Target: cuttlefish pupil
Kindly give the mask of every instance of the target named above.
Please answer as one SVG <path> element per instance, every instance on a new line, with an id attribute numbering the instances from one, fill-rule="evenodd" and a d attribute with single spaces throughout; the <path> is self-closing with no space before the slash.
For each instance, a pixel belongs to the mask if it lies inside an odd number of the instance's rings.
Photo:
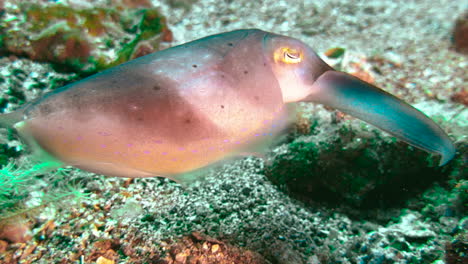
<path id="1" fill-rule="evenodd" d="M 293 64 L 300 63 L 302 60 L 302 54 L 300 51 L 290 47 L 279 47 L 274 53 L 274 62 L 277 63 Z"/>
<path id="2" fill-rule="evenodd" d="M 36 156 L 52 159 L 58 164 L 75 166 L 92 172 L 125 177 L 141 177 L 162 176 L 180 180 L 181 176 L 219 162 L 229 157 L 258 152 L 270 144 L 276 136 L 288 126 L 294 114 L 288 104 L 299 102 L 311 102 L 323 104 L 336 108 L 372 124 L 400 139 L 419 148 L 442 156 L 441 164 L 448 162 L 455 155 L 455 149 L 451 141 L 441 128 L 419 111 L 395 97 L 370 84 L 345 73 L 333 70 L 306 44 L 296 39 L 254 29 L 248 29 L 224 33 L 207 37 L 141 57 L 56 90 L 23 106 L 14 112 L 0 116 L 0 124 L 4 126 L 14 126 L 22 139 L 28 143 Z"/>
<path id="3" fill-rule="evenodd" d="M 282 60 L 286 63 L 297 63 L 301 62 L 302 58 L 302 56 L 300 52 L 293 49 L 289 49 L 288 47 L 284 53 L 284 60 Z"/>

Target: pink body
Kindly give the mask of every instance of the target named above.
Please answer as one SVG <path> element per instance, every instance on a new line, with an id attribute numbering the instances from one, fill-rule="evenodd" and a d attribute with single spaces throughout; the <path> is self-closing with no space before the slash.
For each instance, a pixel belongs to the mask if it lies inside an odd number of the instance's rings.
<path id="1" fill-rule="evenodd" d="M 286 124 L 287 113 L 277 81 L 263 54 L 253 51 L 262 49 L 261 34 L 250 34 L 245 30 L 226 37 L 213 38 L 208 42 L 201 41 L 148 55 L 66 87 L 61 90 L 43 98 L 25 110 L 28 120 L 22 130 L 30 134 L 43 149 L 65 163 L 88 170 L 109 175 L 142 177 L 147 176 L 171 176 L 203 167 L 231 155 L 255 151 L 252 147 L 274 137 Z M 249 60 L 237 59 L 248 56 Z"/>

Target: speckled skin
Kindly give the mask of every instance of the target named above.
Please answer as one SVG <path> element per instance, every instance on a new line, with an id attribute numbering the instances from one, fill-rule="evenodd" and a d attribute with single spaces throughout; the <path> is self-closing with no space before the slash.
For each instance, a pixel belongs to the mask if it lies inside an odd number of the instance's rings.
<path id="1" fill-rule="evenodd" d="M 262 39 L 267 32 L 245 30 L 215 36 L 145 56 L 68 86 L 42 98 L 25 108 L 27 121 L 22 129 L 32 136 L 42 148 L 65 163 L 99 173 L 121 176 L 134 176 L 174 175 L 202 167 L 236 153 L 251 151 L 252 144 L 272 137 L 285 126 L 286 114 L 279 85 L 262 52 Z M 249 60 L 239 60 L 241 56 Z"/>
<path id="2" fill-rule="evenodd" d="M 0 117 L 0 124 L 14 124 L 21 136 L 35 148 L 40 149 L 63 163 L 101 174 L 128 177 L 164 176 L 177 180 L 182 179 L 181 175 L 189 173 L 235 155 L 254 152 L 261 146 L 265 146 L 287 126 L 291 115 L 287 104 L 300 101 L 323 103 L 344 111 L 370 123 L 413 145 L 428 151 L 442 154 L 442 165 L 453 157 L 455 149 L 447 135 L 433 122 L 423 114 L 406 103 L 374 86 L 342 72 L 335 71 L 325 63 L 305 44 L 291 38 L 253 29 L 235 31 L 211 36 L 136 59 L 55 91 L 27 105 L 15 113 Z"/>

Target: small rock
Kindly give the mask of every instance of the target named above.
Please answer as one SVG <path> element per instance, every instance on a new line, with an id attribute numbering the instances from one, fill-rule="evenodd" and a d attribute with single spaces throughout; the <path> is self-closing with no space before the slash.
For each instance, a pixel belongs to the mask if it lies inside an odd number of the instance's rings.
<path id="1" fill-rule="evenodd" d="M 391 51 L 387 52 L 386 51 L 383 55 L 383 57 L 388 63 L 392 64 L 397 67 L 401 67 L 403 63 L 404 60 L 401 55 Z"/>
<path id="2" fill-rule="evenodd" d="M 325 51 L 324 55 L 328 57 L 329 58 L 336 59 L 343 56 L 345 52 L 345 49 L 340 47 L 334 47 L 336 48 L 327 49 L 329 50 Z"/>
<path id="3" fill-rule="evenodd" d="M 0 253 L 4 253 L 6 250 L 8 246 L 8 242 L 3 240 L 0 240 Z"/>
<path id="4" fill-rule="evenodd" d="M 461 91 L 456 93 L 451 96 L 451 100 L 458 103 L 462 104 L 466 106 L 468 106 L 468 90 L 463 90 Z"/>
<path id="5" fill-rule="evenodd" d="M 467 12 L 461 16 L 456 20 L 455 25 L 453 32 L 453 46 L 455 50 L 456 51 L 464 54 L 468 54 L 468 12 Z"/>
<path id="6" fill-rule="evenodd" d="M 5 239 L 11 242 L 16 243 L 23 243 L 27 241 L 32 237 L 29 233 L 30 233 L 29 227 L 27 223 L 23 223 L 19 222 L 20 223 L 13 223 L 5 225 L 0 227 L 0 239 Z"/>
<path id="7" fill-rule="evenodd" d="M 204 250 L 208 250 L 209 248 L 208 244 L 205 242 L 204 242 L 202 246 L 202 247 Z"/>
<path id="8" fill-rule="evenodd" d="M 175 261 L 178 263 L 185 263 L 187 259 L 187 254 L 185 253 L 178 253 L 175 257 Z"/>
<path id="9" fill-rule="evenodd" d="M 110 249 L 112 245 L 112 241 L 107 239 L 105 240 L 100 240 L 94 243 L 94 248 L 98 250 L 102 250 L 104 251 Z"/>
<path id="10" fill-rule="evenodd" d="M 217 244 L 216 244 L 212 246 L 211 251 L 212 253 L 216 253 L 219 249 L 219 245 Z"/>
<path id="11" fill-rule="evenodd" d="M 102 256 L 100 257 L 96 260 L 96 264 L 114 264 L 115 262 L 116 261 L 112 260 L 106 258 Z"/>
<path id="12" fill-rule="evenodd" d="M 374 83 L 375 81 L 374 77 L 372 76 L 370 72 L 364 69 L 363 69 L 356 67 L 356 71 L 350 72 L 350 74 L 356 77 L 369 83 Z"/>

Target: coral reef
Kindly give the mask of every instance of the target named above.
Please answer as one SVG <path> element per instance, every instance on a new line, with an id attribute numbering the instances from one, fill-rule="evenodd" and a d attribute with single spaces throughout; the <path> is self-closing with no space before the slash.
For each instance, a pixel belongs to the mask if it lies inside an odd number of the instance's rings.
<path id="1" fill-rule="evenodd" d="M 359 207 L 394 206 L 430 186 L 433 182 L 445 179 L 453 170 L 453 163 L 443 167 L 437 167 L 438 157 L 433 157 L 401 142 L 396 142 L 384 133 L 361 122 L 353 119 L 340 117 L 340 113 L 328 113 L 323 108 L 309 106 L 305 114 L 312 117 L 309 122 L 309 134 L 294 137 L 290 143 L 282 145 L 272 151 L 265 170 L 266 175 L 276 184 L 283 188 L 290 194 L 305 201 L 327 201 L 336 204 L 346 204 Z M 455 116 L 456 111 L 446 111 L 442 120 L 447 120 Z M 464 135 L 458 133 L 457 137 L 461 139 Z M 328 121 L 322 117 L 329 115 Z M 315 116 L 322 116 L 318 120 Z M 458 163 L 462 162 L 460 156 Z"/>
<path id="2" fill-rule="evenodd" d="M 158 10 L 143 0 L 141 4 L 131 1 L 123 1 L 119 4 L 112 7 L 99 7 L 79 8 L 59 3 L 53 3 L 47 5 L 20 1 L 16 2 L 11 1 L 7 7 L 8 18 L 2 19 L 0 26 L 0 53 L 25 56 L 33 60 L 55 63 L 57 69 L 79 72 L 90 74 L 119 64 L 133 58 L 158 50 L 160 41 L 170 41 L 172 37 L 164 18 Z"/>

